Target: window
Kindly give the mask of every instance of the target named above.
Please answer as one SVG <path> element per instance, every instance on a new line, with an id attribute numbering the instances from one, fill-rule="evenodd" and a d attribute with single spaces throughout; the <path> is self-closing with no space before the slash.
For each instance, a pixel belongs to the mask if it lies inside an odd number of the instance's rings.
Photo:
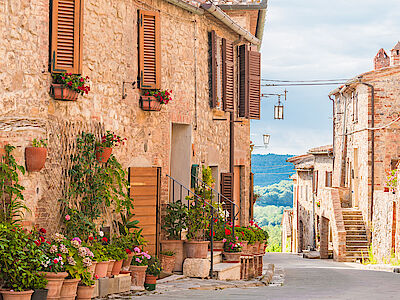
<path id="1" fill-rule="evenodd" d="M 77 74 L 81 74 L 82 68 L 82 23 L 83 11 L 82 0 L 53 0 L 51 8 L 51 45 L 50 56 L 51 63 L 50 68 L 52 73 L 61 73 L 63 72 Z"/>
<path id="2" fill-rule="evenodd" d="M 358 122 L 358 93 L 353 93 L 352 95 L 353 111 L 353 120 L 354 122 Z"/>
<path id="3" fill-rule="evenodd" d="M 332 172 L 330 171 L 326 171 L 325 180 L 325 186 L 328 187 L 332 187 Z"/>
<path id="4" fill-rule="evenodd" d="M 313 174 L 313 182 L 312 180 L 313 186 L 313 191 L 316 195 L 318 191 L 318 171 L 314 171 Z"/>
<path id="5" fill-rule="evenodd" d="M 239 48 L 239 117 L 243 117 L 251 119 L 260 119 L 260 85 L 261 57 L 259 51 L 254 51 L 247 45 L 241 45 Z"/>
<path id="6" fill-rule="evenodd" d="M 143 89 L 160 89 L 161 85 L 161 62 L 160 39 L 160 23 L 159 12 L 153 11 L 146 11 L 140 10 L 138 22 L 139 34 L 138 33 L 139 41 L 139 86 Z"/>

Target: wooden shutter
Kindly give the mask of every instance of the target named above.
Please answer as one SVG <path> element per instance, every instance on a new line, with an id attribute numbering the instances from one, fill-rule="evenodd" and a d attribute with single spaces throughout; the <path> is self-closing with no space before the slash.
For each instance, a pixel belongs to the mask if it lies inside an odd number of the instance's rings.
<path id="1" fill-rule="evenodd" d="M 221 173 L 221 194 L 229 200 L 233 202 L 233 174 L 231 173 Z M 223 206 L 223 209 L 229 212 L 229 220 L 232 220 L 232 212 L 233 210 L 232 205 L 234 205 L 230 202 L 226 203 L 227 202 L 227 200 Z M 224 199 L 221 200 L 224 201 Z"/>
<path id="2" fill-rule="evenodd" d="M 222 58 L 223 62 L 222 66 L 223 84 L 223 109 L 226 111 L 234 111 L 234 52 L 233 43 L 222 38 Z"/>
<path id="3" fill-rule="evenodd" d="M 313 174 L 313 182 L 312 180 L 313 186 L 313 191 L 316 195 L 318 191 L 318 171 L 314 171 Z"/>
<path id="4" fill-rule="evenodd" d="M 325 184 L 326 187 L 332 187 L 332 172 L 326 171 Z"/>
<path id="5" fill-rule="evenodd" d="M 209 36 L 210 40 L 209 45 L 210 43 L 210 95 L 211 99 L 210 104 L 213 109 L 217 106 L 217 83 L 218 85 L 217 78 L 218 71 L 217 52 L 217 39 L 215 31 L 211 31 Z"/>
<path id="6" fill-rule="evenodd" d="M 248 87 L 249 95 L 248 97 L 249 101 L 249 119 L 260 119 L 260 86 L 261 56 L 259 52 L 255 51 L 249 51 L 249 89 Z"/>
<path id="7" fill-rule="evenodd" d="M 56 73 L 67 72 L 65 73 L 81 74 L 82 62 L 82 36 L 83 0 L 53 0 L 52 5 L 51 41 L 51 72 Z"/>
<path id="8" fill-rule="evenodd" d="M 249 92 L 248 90 L 249 86 L 248 81 L 249 83 L 249 57 L 248 53 L 249 53 L 247 45 L 240 45 L 239 48 L 239 117 L 243 117 L 245 118 L 249 117 Z"/>
<path id="9" fill-rule="evenodd" d="M 139 26 L 138 24 L 139 31 L 139 74 L 140 88 L 145 89 L 160 89 L 161 85 L 161 64 L 160 31 L 160 27 L 159 12 L 153 11 L 147 11 L 139 10 Z"/>

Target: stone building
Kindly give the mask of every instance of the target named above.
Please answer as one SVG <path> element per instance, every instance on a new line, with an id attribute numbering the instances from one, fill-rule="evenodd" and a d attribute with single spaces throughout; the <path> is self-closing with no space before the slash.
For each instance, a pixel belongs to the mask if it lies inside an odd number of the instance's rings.
<path id="1" fill-rule="evenodd" d="M 398 84 L 400 76 L 400 42 L 391 50 L 391 59 L 382 48 L 375 58 L 375 70 L 360 75 L 330 93 L 334 112 L 333 122 L 334 132 L 334 161 L 333 184 L 335 188 L 328 192 L 326 196 L 336 203 L 336 221 L 341 238 L 337 242 L 341 249 L 338 257 L 344 260 L 360 260 L 368 252 L 368 244 L 372 243 L 372 247 L 377 258 L 381 261 L 390 257 L 390 252 L 396 250 L 394 233 L 398 230 L 396 223 L 396 202 L 390 194 L 384 192 L 388 173 L 395 168 L 400 158 L 400 137 L 399 133 L 400 89 Z"/>
<path id="2" fill-rule="evenodd" d="M 292 252 L 292 229 L 293 225 L 292 224 L 293 210 L 291 209 L 285 209 L 283 212 L 281 223 L 282 233 L 281 241 L 282 245 L 282 252 Z"/>
<path id="3" fill-rule="evenodd" d="M 332 146 L 328 145 L 310 149 L 307 154 L 293 157 L 286 161 L 293 163 L 297 173 L 291 177 L 294 183 L 293 190 L 293 223 L 292 237 L 293 242 L 292 251 L 296 253 L 301 252 L 306 249 L 311 249 L 316 248 L 319 235 L 320 226 L 318 222 L 322 219 L 319 213 L 319 207 L 321 203 L 321 194 L 323 189 L 332 185 Z"/>
<path id="4" fill-rule="evenodd" d="M 59 200 L 63 195 L 68 156 L 77 135 L 83 131 L 95 133 L 98 138 L 108 129 L 128 139 L 125 145 L 115 148 L 113 153 L 130 175 L 131 195 L 134 199 L 136 216 L 153 253 L 158 248 L 160 237 L 160 218 L 164 204 L 171 200 L 171 183 L 167 175 L 190 187 L 192 166 L 210 165 L 216 182 L 216 188 L 240 207 L 239 223 L 247 224 L 253 202 L 250 198 L 250 119 L 258 119 L 260 114 L 260 56 L 259 51 L 265 18 L 266 2 L 234 2 L 213 4 L 194 1 L 170 0 L 54 0 L 22 1 L 6 0 L 0 2 L 1 49 L 0 76 L 0 145 L 11 144 L 17 147 L 13 152 L 19 163 L 24 164 L 24 149 L 36 138 L 48 138 L 48 155 L 46 165 L 42 171 L 21 176 L 21 183 L 25 188 L 24 197 L 32 213 L 26 215 L 25 226 L 38 225 L 54 232 L 59 225 Z M 88 95 L 80 96 L 77 101 L 56 101 L 49 94 L 51 74 L 64 71 L 90 77 L 90 90 Z M 158 112 L 141 110 L 140 99 L 144 89 L 172 90 L 172 101 Z"/>

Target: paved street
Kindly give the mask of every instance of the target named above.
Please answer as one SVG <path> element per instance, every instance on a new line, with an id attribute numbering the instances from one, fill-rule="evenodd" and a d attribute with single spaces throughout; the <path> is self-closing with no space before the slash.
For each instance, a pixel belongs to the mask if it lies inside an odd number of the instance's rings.
<path id="1" fill-rule="evenodd" d="M 265 255 L 265 263 L 274 263 L 278 271 L 283 268 L 285 275 L 283 285 L 277 285 L 239 289 L 232 288 L 221 290 L 189 290 L 173 291 L 162 294 L 147 296 L 142 296 L 142 298 L 147 300 L 156 299 L 277 299 L 400 299 L 400 274 L 385 272 L 362 270 L 355 268 L 350 264 L 337 263 L 330 260 L 314 260 L 304 259 L 297 255 L 277 253 Z"/>

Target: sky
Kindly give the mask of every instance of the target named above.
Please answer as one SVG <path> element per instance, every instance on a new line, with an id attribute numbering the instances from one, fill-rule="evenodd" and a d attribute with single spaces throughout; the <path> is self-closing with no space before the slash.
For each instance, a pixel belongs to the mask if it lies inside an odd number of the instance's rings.
<path id="1" fill-rule="evenodd" d="M 384 48 L 388 54 L 400 38 L 400 0 L 293 0 L 268 0 L 268 7 L 261 50 L 262 70 L 262 79 L 286 80 L 349 79 L 373 69 L 373 59 L 380 48 Z M 251 140 L 258 146 L 263 146 L 262 135 L 266 133 L 271 135 L 268 149 L 258 148 L 252 153 L 302 154 L 311 148 L 332 143 L 332 103 L 328 97 L 329 92 L 338 86 L 320 86 L 318 87 L 287 87 L 287 100 L 284 104 L 284 120 L 273 120 L 274 105 L 278 102 L 276 97 L 261 99 L 261 120 L 252 120 L 251 125 Z M 286 87 L 261 87 L 261 93 L 282 93 Z"/>

